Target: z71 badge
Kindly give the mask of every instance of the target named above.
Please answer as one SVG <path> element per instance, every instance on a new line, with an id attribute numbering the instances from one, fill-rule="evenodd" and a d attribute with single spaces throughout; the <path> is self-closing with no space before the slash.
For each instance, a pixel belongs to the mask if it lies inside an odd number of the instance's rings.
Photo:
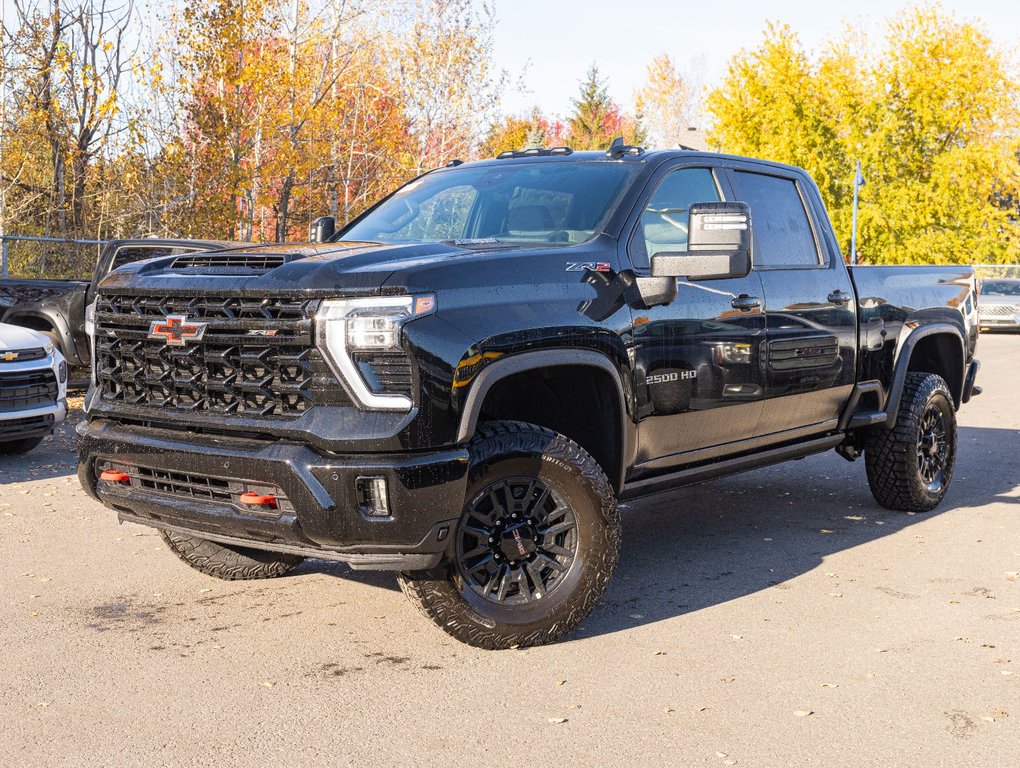
<path id="1" fill-rule="evenodd" d="M 606 272 L 611 271 L 611 265 L 607 262 L 567 262 L 565 271 L 569 272 L 574 271 L 579 271 L 583 272 L 587 271 Z"/>

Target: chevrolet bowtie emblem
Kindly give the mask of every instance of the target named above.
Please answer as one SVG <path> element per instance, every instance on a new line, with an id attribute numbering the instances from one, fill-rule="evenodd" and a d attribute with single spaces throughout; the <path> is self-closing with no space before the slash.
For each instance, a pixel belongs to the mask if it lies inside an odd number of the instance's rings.
<path id="1" fill-rule="evenodd" d="M 20 353 L 16 352 L 7 352 L 0 354 L 0 358 L 6 362 L 11 362 L 18 359 Z"/>
<path id="2" fill-rule="evenodd" d="M 185 346 L 187 341 L 200 341 L 209 323 L 201 322 L 188 322 L 187 315 L 169 315 L 163 320 L 158 320 L 151 323 L 148 335 L 150 339 L 163 339 L 168 346 Z"/>

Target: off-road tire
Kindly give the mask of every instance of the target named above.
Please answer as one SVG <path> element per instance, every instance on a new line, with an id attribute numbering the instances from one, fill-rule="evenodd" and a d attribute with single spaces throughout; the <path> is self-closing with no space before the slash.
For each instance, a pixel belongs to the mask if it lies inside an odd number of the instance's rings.
<path id="1" fill-rule="evenodd" d="M 592 612 L 606 592 L 618 562 L 621 534 L 619 513 L 611 485 L 599 464 L 575 442 L 546 428 L 523 422 L 502 421 L 483 424 L 469 445 L 470 463 L 465 507 L 482 490 L 506 477 L 522 477 L 522 466 L 531 466 L 530 475 L 564 492 L 576 521 L 577 541 L 575 560 L 578 569 L 573 581 L 561 585 L 563 592 L 546 594 L 545 614 L 536 617 L 534 604 L 524 621 L 496 620 L 484 600 L 473 598 L 450 553 L 442 564 L 431 570 L 397 574 L 403 594 L 427 617 L 452 637 L 472 646 L 492 650 L 548 644 L 567 634 Z"/>
<path id="2" fill-rule="evenodd" d="M 34 437 L 0 443 L 0 456 L 8 456 L 25 454 L 36 448 L 42 441 L 44 437 Z"/>
<path id="3" fill-rule="evenodd" d="M 941 502 L 951 481 L 957 450 L 957 428 L 952 396 L 945 381 L 936 374 L 915 372 L 908 373 L 898 411 L 895 426 L 890 429 L 877 429 L 869 436 L 865 446 L 865 465 L 870 488 L 875 500 L 885 508 L 898 511 L 917 512 L 928 512 Z M 940 480 L 933 489 L 922 477 L 918 451 L 924 416 L 932 408 L 939 408 L 944 425 L 946 454 Z"/>
<path id="4" fill-rule="evenodd" d="M 285 575 L 305 559 L 299 556 L 271 552 L 257 549 L 225 545 L 197 537 L 169 531 L 160 531 L 162 538 L 172 552 L 188 565 L 205 574 L 224 580 L 251 580 L 273 578 Z"/>

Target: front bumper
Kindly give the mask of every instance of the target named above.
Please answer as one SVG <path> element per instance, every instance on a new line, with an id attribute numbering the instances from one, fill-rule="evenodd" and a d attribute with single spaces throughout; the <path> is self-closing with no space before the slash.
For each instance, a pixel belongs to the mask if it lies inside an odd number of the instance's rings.
<path id="1" fill-rule="evenodd" d="M 87 493 L 119 512 L 119 519 L 186 533 L 223 543 L 347 562 L 354 569 L 416 570 L 436 566 L 446 549 L 464 501 L 468 462 L 467 450 L 456 448 L 428 453 L 326 455 L 303 445 L 248 439 L 205 436 L 91 420 L 79 424 L 79 479 Z M 371 518 L 360 510 L 355 481 L 360 477 L 385 477 L 391 515 Z M 235 501 L 238 490 L 276 488 L 284 502 L 275 510 L 253 510 Z M 117 469 L 131 476 L 123 483 L 99 480 L 103 468 Z"/>

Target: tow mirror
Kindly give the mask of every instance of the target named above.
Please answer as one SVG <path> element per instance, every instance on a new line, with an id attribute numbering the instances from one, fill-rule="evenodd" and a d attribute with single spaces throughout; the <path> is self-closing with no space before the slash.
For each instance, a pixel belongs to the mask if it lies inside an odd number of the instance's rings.
<path id="1" fill-rule="evenodd" d="M 749 205 L 741 202 L 705 202 L 692 204 L 689 209 L 688 226 L 688 249 L 684 252 L 660 252 L 651 257 L 651 273 L 653 277 L 682 277 L 688 280 L 706 280 L 744 277 L 751 271 L 751 218 Z"/>
<path id="2" fill-rule="evenodd" d="M 331 237 L 335 234 L 335 219 L 331 216 L 324 216 L 314 220 L 310 227 L 309 241 L 315 243 L 321 243 L 328 242 Z"/>

